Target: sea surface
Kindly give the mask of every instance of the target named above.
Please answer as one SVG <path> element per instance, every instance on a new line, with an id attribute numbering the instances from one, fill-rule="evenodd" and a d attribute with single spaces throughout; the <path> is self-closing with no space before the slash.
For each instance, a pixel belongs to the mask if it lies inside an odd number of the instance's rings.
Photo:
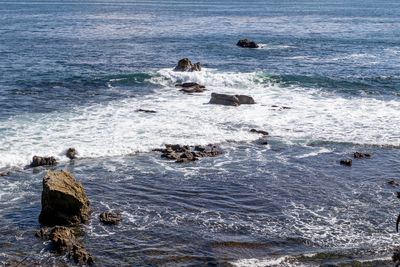
<path id="1" fill-rule="evenodd" d="M 182 1 L 178 0 L 118 1 L 0 1 L 0 171 L 12 171 L 0 179 L 0 266 L 75 266 L 66 255 L 57 255 L 48 250 L 48 243 L 34 237 L 41 207 L 42 179 L 48 169 L 69 170 L 82 182 L 89 196 L 93 212 L 89 224 L 82 226 L 82 240 L 98 266 L 337 266 L 358 261 L 364 266 L 389 266 L 394 248 L 400 244 L 400 235 L 395 230 L 395 223 L 400 207 L 396 194 L 400 189 L 387 184 L 390 179 L 400 179 L 400 2 L 396 0 L 326 0 Z M 184 164 L 166 160 L 153 150 L 167 144 L 207 145 L 220 144 L 224 155 Z M 208 104 L 211 92 L 252 95 L 257 104 L 231 107 Z M 59 162 L 55 168 L 25 169 L 34 155 L 55 156 Z M 201 72 L 181 73 L 172 71 L 178 60 L 186 57 L 205 66 Z M 122 212 L 123 221 L 118 227 L 99 224 L 98 214 L 108 210 Z M 209 90 L 195 95 L 181 93 L 174 85 L 183 82 L 199 82 Z M 355 151 L 372 153 L 372 158 L 355 160 L 352 167 L 339 165 L 341 159 L 350 159 Z M 243 49 L 236 46 L 237 40 L 248 37 L 263 45 L 258 49 Z M 260 144 L 258 134 L 248 132 L 253 128 L 269 131 L 268 145 Z M 79 151 L 79 159 L 71 161 L 63 155 L 70 146 Z M 137 109 L 154 110 L 158 113 L 140 113 Z"/>

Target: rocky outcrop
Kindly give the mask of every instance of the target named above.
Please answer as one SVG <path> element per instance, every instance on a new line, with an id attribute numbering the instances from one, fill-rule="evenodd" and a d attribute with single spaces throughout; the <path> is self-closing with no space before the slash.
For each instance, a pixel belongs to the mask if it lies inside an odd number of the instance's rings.
<path id="1" fill-rule="evenodd" d="M 182 91 L 186 93 L 197 93 L 204 92 L 206 89 L 204 85 L 202 85 L 195 83 L 191 82 L 189 83 L 177 84 L 174 86 L 179 87 L 183 88 L 179 91 Z"/>
<path id="2" fill-rule="evenodd" d="M 340 160 L 340 164 L 343 165 L 348 166 L 352 166 L 352 160 L 350 159 L 346 159 L 344 160 Z"/>
<path id="3" fill-rule="evenodd" d="M 243 39 L 238 41 L 237 46 L 239 46 L 245 48 L 257 48 L 261 47 L 255 42 L 247 39 Z"/>
<path id="4" fill-rule="evenodd" d="M 198 160 L 199 158 L 208 157 L 214 157 L 219 155 L 223 153 L 221 149 L 217 145 L 197 146 L 193 146 L 183 145 L 185 146 L 177 145 L 171 145 L 167 144 L 169 145 L 165 145 L 165 149 L 158 149 L 154 150 L 162 153 L 162 157 L 167 159 L 174 160 L 178 163 L 184 163 Z"/>
<path id="5" fill-rule="evenodd" d="M 263 130 L 251 129 L 250 132 L 255 133 L 256 133 L 266 136 L 270 134 L 268 132 Z"/>
<path id="6" fill-rule="evenodd" d="M 77 263 L 82 264 L 93 264 L 93 260 L 92 256 L 88 253 L 83 245 L 76 237 L 72 229 L 67 227 L 61 226 L 55 226 L 51 231 L 49 237 L 55 250 L 59 253 L 63 253 L 67 252 L 70 257 Z"/>
<path id="7" fill-rule="evenodd" d="M 78 154 L 76 149 L 74 148 L 68 148 L 66 152 L 66 156 L 70 159 L 71 159 L 71 160 L 76 158 L 77 154 Z"/>
<path id="8" fill-rule="evenodd" d="M 354 152 L 353 157 L 356 159 L 366 158 L 370 158 L 372 155 L 370 153 Z"/>
<path id="9" fill-rule="evenodd" d="M 152 110 L 142 109 L 138 109 L 134 111 L 136 112 L 151 113 L 156 113 L 156 111 Z"/>
<path id="10" fill-rule="evenodd" d="M 238 106 L 242 104 L 255 104 L 255 102 L 253 98 L 249 96 L 243 95 L 229 95 L 225 94 L 211 93 L 211 98 L 209 102 L 211 104 L 215 104 L 231 106 Z"/>
<path id="11" fill-rule="evenodd" d="M 30 167 L 48 166 L 53 166 L 57 164 L 57 162 L 55 158 L 51 156 L 52 157 L 47 157 L 33 156 L 32 161 L 30 165 Z"/>
<path id="12" fill-rule="evenodd" d="M 99 217 L 100 222 L 101 222 L 108 225 L 115 225 L 120 223 L 122 219 L 122 218 L 121 214 L 117 213 L 109 212 L 104 212 L 100 214 Z"/>
<path id="13" fill-rule="evenodd" d="M 39 218 L 39 222 L 43 225 L 48 226 L 61 225 L 65 226 L 78 224 L 88 222 L 90 210 L 89 205 L 90 203 L 83 187 L 69 172 L 63 171 L 49 171 L 43 179 L 43 188 L 41 201 L 42 209 Z"/>
<path id="14" fill-rule="evenodd" d="M 174 69 L 174 71 L 185 72 L 201 71 L 201 66 L 200 62 L 196 63 L 192 63 L 188 58 L 180 59 L 177 65 Z"/>

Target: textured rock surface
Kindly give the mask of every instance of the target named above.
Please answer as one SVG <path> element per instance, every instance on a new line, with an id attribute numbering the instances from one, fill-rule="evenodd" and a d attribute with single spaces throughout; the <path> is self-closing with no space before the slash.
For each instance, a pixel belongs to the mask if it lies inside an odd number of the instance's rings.
<path id="1" fill-rule="evenodd" d="M 115 225 L 120 223 L 122 219 L 121 215 L 117 213 L 109 212 L 104 212 L 100 214 L 99 218 L 102 223 L 110 225 Z"/>
<path id="2" fill-rule="evenodd" d="M 192 63 L 188 58 L 184 58 L 179 61 L 177 65 L 174 69 L 174 71 L 186 72 L 201 71 L 201 65 L 198 61 L 198 63 Z"/>
<path id="3" fill-rule="evenodd" d="M 49 171 L 43 179 L 42 204 L 42 209 L 39 218 L 39 222 L 43 225 L 49 226 L 60 225 L 74 225 L 87 222 L 89 218 L 90 209 L 89 206 L 90 203 L 83 187 L 69 172 L 61 171 Z"/>

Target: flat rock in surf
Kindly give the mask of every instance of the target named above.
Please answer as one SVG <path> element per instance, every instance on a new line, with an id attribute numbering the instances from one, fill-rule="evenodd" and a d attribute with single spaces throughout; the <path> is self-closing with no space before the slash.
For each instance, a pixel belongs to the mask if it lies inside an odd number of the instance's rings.
<path id="1" fill-rule="evenodd" d="M 177 84 L 174 86 L 183 88 L 180 91 L 187 93 L 200 93 L 205 91 L 206 89 L 204 85 L 202 85 L 192 82 L 188 82 L 190 83 Z"/>
<path id="2" fill-rule="evenodd" d="M 153 110 L 142 109 L 138 109 L 134 111 L 136 112 L 151 113 L 157 113 L 157 112 Z"/>
<path id="3" fill-rule="evenodd" d="M 210 144 L 206 146 L 193 146 L 183 145 L 185 146 L 177 145 L 173 145 L 167 144 L 164 149 L 154 149 L 162 153 L 162 157 L 167 159 L 174 160 L 178 163 L 185 163 L 198 160 L 199 158 L 208 157 L 214 157 L 219 155 L 223 153 L 219 146 Z"/>
<path id="4" fill-rule="evenodd" d="M 243 39 L 238 41 L 237 46 L 245 48 L 259 48 L 260 46 L 255 42 L 251 40 L 245 39 Z"/>
<path id="5" fill-rule="evenodd" d="M 372 155 L 370 153 L 354 152 L 353 157 L 356 159 L 367 158 L 371 158 Z"/>
<path id="6" fill-rule="evenodd" d="M 177 65 L 174 69 L 174 71 L 182 72 L 186 72 L 201 71 L 201 66 L 200 62 L 194 63 L 192 63 L 188 58 L 184 58 L 180 60 L 179 61 Z"/>
<path id="7" fill-rule="evenodd" d="M 68 172 L 64 171 L 49 171 L 43 179 L 43 188 L 41 200 L 42 209 L 39 218 L 40 224 L 47 226 L 63 225 L 64 226 L 78 225 L 81 223 L 85 223 L 89 220 L 90 211 L 89 207 L 90 203 L 82 184 L 76 180 L 74 176 Z"/>
<path id="8" fill-rule="evenodd" d="M 45 157 L 37 156 L 33 156 L 32 161 L 30 165 L 30 167 L 48 166 L 53 166 L 57 164 L 57 162 L 55 158 L 51 156 L 52 157 Z"/>
<path id="9" fill-rule="evenodd" d="M 251 129 L 250 132 L 252 133 L 256 133 L 261 134 L 265 136 L 269 135 L 269 133 L 268 132 L 263 130 Z"/>
<path id="10" fill-rule="evenodd" d="M 115 225 L 120 223 L 122 219 L 122 218 L 121 214 L 112 212 L 104 212 L 100 214 L 99 217 L 100 222 L 101 222 L 108 225 Z"/>
<path id="11" fill-rule="evenodd" d="M 211 98 L 209 102 L 211 104 L 216 104 L 230 106 L 238 106 L 242 104 L 255 104 L 255 102 L 253 98 L 249 96 L 243 95 L 230 95 L 226 94 L 212 93 Z"/>

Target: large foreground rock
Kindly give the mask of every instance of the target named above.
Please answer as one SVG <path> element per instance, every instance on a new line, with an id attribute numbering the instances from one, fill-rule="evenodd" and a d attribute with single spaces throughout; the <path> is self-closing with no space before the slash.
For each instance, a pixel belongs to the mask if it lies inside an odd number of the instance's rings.
<path id="1" fill-rule="evenodd" d="M 192 63 L 188 58 L 185 58 L 180 60 L 174 70 L 174 71 L 185 72 L 201 71 L 201 67 L 200 62 L 196 63 Z"/>
<path id="2" fill-rule="evenodd" d="M 253 98 L 249 96 L 243 95 L 229 95 L 225 94 L 211 93 L 211 98 L 209 102 L 211 104 L 215 104 L 231 106 L 238 106 L 242 104 L 255 104 L 255 102 Z"/>
<path id="3" fill-rule="evenodd" d="M 261 47 L 255 42 L 247 39 L 243 39 L 238 41 L 237 46 L 239 46 L 245 48 L 257 48 Z"/>
<path id="4" fill-rule="evenodd" d="M 49 171 L 43 179 L 42 204 L 42 209 L 39 218 L 39 222 L 43 225 L 50 226 L 59 225 L 63 225 L 67 226 L 72 225 L 76 225 L 80 223 L 84 223 L 88 222 L 90 210 L 89 205 L 90 203 L 83 187 L 69 172 L 63 171 Z"/>

